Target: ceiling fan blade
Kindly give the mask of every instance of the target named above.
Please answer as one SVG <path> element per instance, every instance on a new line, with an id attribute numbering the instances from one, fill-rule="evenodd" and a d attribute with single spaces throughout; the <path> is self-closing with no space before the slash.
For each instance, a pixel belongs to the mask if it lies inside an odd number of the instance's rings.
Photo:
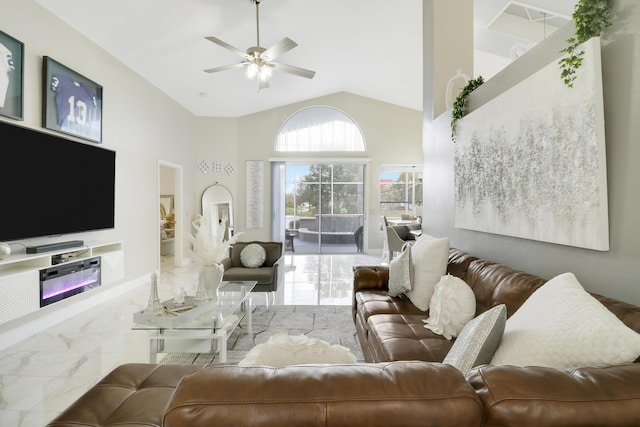
<path id="1" fill-rule="evenodd" d="M 287 37 L 285 37 L 277 43 L 264 51 L 261 55 L 265 60 L 269 61 L 273 60 L 297 46 L 297 43 Z"/>
<path id="2" fill-rule="evenodd" d="M 208 36 L 210 37 L 204 37 L 208 40 L 222 47 L 231 51 L 244 58 L 248 58 L 248 54 L 246 52 L 239 49 L 213 36 Z"/>
<path id="3" fill-rule="evenodd" d="M 277 70 L 285 72 L 306 78 L 311 79 L 315 76 L 315 71 L 313 71 L 306 69 L 286 64 L 278 63 L 274 62 L 269 64 Z"/>
<path id="4" fill-rule="evenodd" d="M 242 68 L 246 66 L 246 63 L 242 62 L 241 63 L 233 64 L 222 66 L 212 68 L 204 70 L 204 72 L 211 73 L 227 70 L 227 69 Z"/>

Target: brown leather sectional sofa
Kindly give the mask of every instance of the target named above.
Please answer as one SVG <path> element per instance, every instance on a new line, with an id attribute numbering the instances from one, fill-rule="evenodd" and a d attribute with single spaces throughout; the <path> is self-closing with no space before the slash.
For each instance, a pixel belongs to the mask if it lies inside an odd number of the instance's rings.
<path id="1" fill-rule="evenodd" d="M 350 365 L 308 365 L 280 368 L 213 365 L 204 367 L 171 365 L 127 364 L 115 369 L 48 425 L 57 427 L 108 426 L 331 426 L 640 426 L 640 363 L 570 370 L 536 367 L 478 366 L 464 376 L 452 366 L 441 363 L 453 343 L 422 327 L 425 314 L 404 300 L 387 296 L 387 267 L 354 267 L 354 319 L 366 359 L 369 363 Z M 449 260 L 449 273 L 462 278 L 474 289 L 480 313 L 498 304 L 506 303 L 509 315 L 516 310 L 532 292 L 544 283 L 544 279 L 452 249 Z M 640 307 L 600 296 L 595 296 L 633 330 L 640 331 Z"/>

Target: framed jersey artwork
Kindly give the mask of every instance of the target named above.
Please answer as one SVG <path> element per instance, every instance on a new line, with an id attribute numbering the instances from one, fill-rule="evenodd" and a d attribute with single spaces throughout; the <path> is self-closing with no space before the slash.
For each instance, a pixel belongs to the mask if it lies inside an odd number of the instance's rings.
<path id="1" fill-rule="evenodd" d="M 45 128 L 96 142 L 102 142 L 102 86 L 81 75 L 49 57 L 44 56 L 43 83 L 43 124 Z"/>
<path id="2" fill-rule="evenodd" d="M 0 115 L 23 121 L 23 70 L 24 44 L 0 30 Z"/>

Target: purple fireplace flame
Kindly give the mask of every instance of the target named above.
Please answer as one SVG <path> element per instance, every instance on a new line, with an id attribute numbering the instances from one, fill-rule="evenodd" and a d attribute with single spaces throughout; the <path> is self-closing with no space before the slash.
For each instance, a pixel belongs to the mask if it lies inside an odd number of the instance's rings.
<path id="1" fill-rule="evenodd" d="M 40 308 L 72 296 L 100 286 L 101 282 L 100 257 L 96 257 L 69 263 L 60 264 L 40 271 Z"/>

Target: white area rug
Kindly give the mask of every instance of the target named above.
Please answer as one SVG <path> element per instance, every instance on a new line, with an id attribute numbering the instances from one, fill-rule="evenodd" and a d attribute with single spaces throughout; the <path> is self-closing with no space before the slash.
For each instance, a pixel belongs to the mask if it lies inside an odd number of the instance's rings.
<path id="1" fill-rule="evenodd" d="M 228 342 L 227 363 L 236 364 L 245 357 L 246 353 L 256 345 L 264 343 L 274 334 L 281 332 L 294 336 L 303 335 L 346 347 L 363 363 L 364 359 L 357 338 L 351 312 L 351 306 L 272 306 L 267 309 L 265 306 L 256 306 L 253 313 L 253 330 L 251 334 L 246 334 L 246 319 L 242 321 L 236 330 L 230 336 Z M 219 356 L 214 353 L 169 353 L 158 363 L 165 364 L 202 364 L 219 363 Z"/>

